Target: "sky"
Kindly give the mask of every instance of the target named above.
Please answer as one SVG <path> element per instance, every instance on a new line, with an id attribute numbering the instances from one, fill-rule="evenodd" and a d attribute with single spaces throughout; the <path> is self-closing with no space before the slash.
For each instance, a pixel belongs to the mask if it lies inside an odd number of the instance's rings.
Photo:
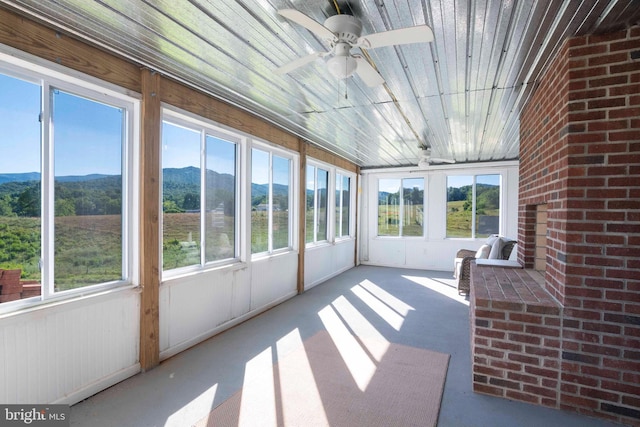
<path id="1" fill-rule="evenodd" d="M 59 91 L 54 91 L 53 116 L 53 128 L 55 152 L 55 176 L 98 174 L 121 174 L 121 154 L 123 121 L 122 110 Z M 0 173 L 13 173 L 40 172 L 40 130 L 39 115 L 41 108 L 39 85 L 0 74 L 0 127 L 3 131 L 0 137 Z"/>
<path id="2" fill-rule="evenodd" d="M 447 177 L 447 187 L 460 187 L 473 184 L 473 176 L 469 175 L 451 175 Z M 379 179 L 379 191 L 382 192 L 394 193 L 399 191 L 400 185 L 400 178 L 394 178 L 390 179 Z M 476 183 L 496 185 L 500 185 L 500 175 L 476 175 Z M 419 189 L 424 190 L 424 178 L 409 179 L 405 178 L 403 185 L 412 188 L 417 186 Z"/>

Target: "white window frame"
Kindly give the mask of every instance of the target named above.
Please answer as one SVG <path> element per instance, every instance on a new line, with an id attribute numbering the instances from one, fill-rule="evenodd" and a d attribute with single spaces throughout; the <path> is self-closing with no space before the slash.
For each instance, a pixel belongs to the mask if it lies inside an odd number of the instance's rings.
<path id="1" fill-rule="evenodd" d="M 0 304 L 0 314 L 40 303 L 60 300 L 104 291 L 111 288 L 137 286 L 139 282 L 139 269 L 138 265 L 139 247 L 137 239 L 139 227 L 137 219 L 139 215 L 139 186 L 137 178 L 139 174 L 140 96 L 120 87 L 9 47 L 0 45 L 0 73 L 38 85 L 41 91 L 41 115 L 40 119 L 41 135 L 41 248 L 41 295 Z M 54 168 L 51 108 L 50 104 L 52 87 L 67 93 L 125 110 L 122 153 L 122 279 L 103 283 L 83 286 L 78 288 L 55 292 L 54 287 L 54 183 Z"/>
<path id="2" fill-rule="evenodd" d="M 238 132 L 228 129 L 217 123 L 169 105 L 163 104 L 161 110 L 161 121 L 186 128 L 200 133 L 200 247 L 200 263 L 166 270 L 162 269 L 162 278 L 165 279 L 239 263 L 243 258 L 241 209 L 243 196 L 244 173 L 243 162 L 243 147 L 247 145 L 246 138 Z M 234 231 L 234 256 L 226 259 L 207 262 L 205 242 L 206 238 L 206 184 L 206 176 L 203 172 L 206 168 L 206 138 L 207 134 L 235 144 L 236 148 L 235 204 Z M 163 234 L 164 220 L 162 200 L 163 196 L 161 189 L 159 196 L 160 215 L 160 233 Z M 160 265 L 163 265 L 162 258 L 162 247 L 163 241 L 161 237 L 160 242 Z M 163 189 L 163 175 L 161 171 L 160 182 L 160 188 Z M 160 164 L 162 170 L 162 153 L 161 149 Z"/>
<path id="3" fill-rule="evenodd" d="M 400 180 L 400 192 L 398 217 L 401 219 L 398 226 L 398 236 L 384 235 L 380 235 L 377 220 L 375 223 L 375 237 L 379 239 L 426 239 L 427 233 L 427 220 L 426 216 L 427 210 L 427 202 L 428 180 L 427 176 L 411 176 L 406 173 L 405 174 L 383 175 L 374 176 L 375 188 L 375 218 L 378 218 L 379 206 L 379 202 L 378 198 L 380 187 L 380 180 Z M 403 234 L 404 222 L 404 196 L 403 192 L 404 188 L 403 183 L 404 179 L 423 179 L 424 188 L 423 189 L 423 203 L 422 205 L 423 213 L 422 236 L 407 236 Z"/>
<path id="4" fill-rule="evenodd" d="M 314 198 L 313 241 L 306 243 L 306 247 L 320 246 L 330 244 L 333 240 L 334 233 L 333 230 L 335 226 L 333 223 L 335 214 L 331 214 L 332 210 L 335 205 L 335 167 L 323 162 L 318 161 L 314 159 L 307 158 L 307 167 L 312 165 L 315 169 L 314 176 Z M 321 240 L 317 240 L 318 211 L 317 207 L 318 203 L 318 168 L 326 171 L 328 176 L 327 185 L 327 224 L 326 239 Z M 305 179 L 305 199 L 304 203 L 305 209 L 305 223 L 306 221 L 306 176 Z M 306 229 L 305 231 L 305 242 L 306 240 Z"/>
<path id="5" fill-rule="evenodd" d="M 356 193 L 355 188 L 356 178 L 356 174 L 336 167 L 333 172 L 334 178 L 334 187 L 333 196 L 335 197 L 337 178 L 338 175 L 349 178 L 349 201 L 350 205 L 349 214 L 349 231 L 348 235 L 338 236 L 337 230 L 334 230 L 333 238 L 335 242 L 353 239 L 355 236 L 355 223 Z M 334 227 L 337 222 L 336 217 L 333 221 Z M 335 209 L 332 209 L 333 215 L 335 216 Z M 333 205 L 335 208 L 335 199 Z"/>
<path id="6" fill-rule="evenodd" d="M 254 138 L 249 140 L 248 153 L 251 153 L 253 148 L 268 153 L 269 157 L 269 190 L 268 201 L 269 205 L 268 212 L 268 247 L 267 251 L 251 253 L 251 229 L 248 233 L 248 253 L 254 260 L 297 250 L 297 226 L 298 218 L 297 211 L 298 187 L 298 157 L 296 153 L 281 148 L 262 140 Z M 288 210 L 289 214 L 288 229 L 288 236 L 289 242 L 288 247 L 284 248 L 273 249 L 273 217 L 272 213 L 273 205 L 272 191 L 273 179 L 273 155 L 290 160 L 289 179 L 289 187 Z M 252 182 L 251 170 L 251 154 L 248 154 L 249 159 L 247 169 L 247 181 L 250 189 Z M 247 223 L 251 225 L 251 191 L 247 191 L 249 199 L 247 213 L 248 218 Z"/>
<path id="7" fill-rule="evenodd" d="M 356 174 L 330 164 L 308 157 L 306 165 L 315 167 L 314 180 L 314 219 L 313 223 L 314 227 L 314 242 L 306 242 L 306 247 L 310 248 L 320 246 L 351 240 L 355 238 L 355 228 L 356 220 L 355 216 L 356 202 Z M 338 237 L 336 234 L 336 216 L 335 209 L 336 203 L 335 199 L 336 183 L 337 174 L 350 178 L 350 190 L 349 194 L 350 200 L 349 223 L 349 235 Z M 326 240 L 316 240 L 317 232 L 316 228 L 318 211 L 317 207 L 317 172 L 318 168 L 322 169 L 328 172 L 327 193 L 327 233 Z M 306 175 L 305 178 L 305 192 L 304 209 L 306 210 Z M 305 242 L 306 240 L 306 229 L 305 231 Z M 305 213 L 305 222 L 306 220 L 306 212 Z"/>
<path id="8" fill-rule="evenodd" d="M 445 198 L 444 202 L 445 216 L 445 235 L 446 239 L 455 240 L 469 240 L 482 239 L 485 237 L 476 237 L 476 191 L 477 177 L 482 176 L 490 176 L 492 175 L 499 176 L 499 184 L 500 188 L 499 193 L 500 197 L 499 210 L 500 208 L 498 234 L 502 234 L 505 220 L 503 212 L 505 208 L 504 193 L 505 190 L 504 183 L 505 178 L 503 173 L 499 172 L 488 172 L 474 172 L 454 174 L 446 174 L 445 179 Z M 448 192 L 448 178 L 453 176 L 458 177 L 472 177 L 472 201 L 471 232 L 471 236 L 467 237 L 451 237 L 447 236 L 447 223 L 448 219 L 447 214 Z"/>

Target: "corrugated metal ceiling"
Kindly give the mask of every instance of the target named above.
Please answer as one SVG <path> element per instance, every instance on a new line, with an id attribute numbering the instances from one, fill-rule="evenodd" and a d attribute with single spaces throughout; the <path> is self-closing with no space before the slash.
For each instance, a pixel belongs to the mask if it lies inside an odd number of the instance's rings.
<path id="1" fill-rule="evenodd" d="M 347 2 L 328 0 L 55 0 L 0 0 L 9 7 L 83 37 L 159 71 L 254 112 L 308 140 L 365 167 L 391 167 L 417 164 L 421 145 L 431 145 L 434 156 L 464 162 L 486 161 L 518 158 L 519 113 L 550 58 L 566 37 L 621 28 L 640 20 L 640 0 L 560 0 L 538 1 L 498 0 L 352 0 Z M 285 76 L 273 73 L 276 68 L 301 56 L 329 48 L 320 38 L 299 25 L 279 16 L 278 9 L 293 8 L 319 22 L 339 12 L 359 17 L 365 34 L 425 24 L 434 29 L 434 42 L 372 49 L 365 51 L 387 83 L 371 89 L 356 76 L 338 81 L 325 70 L 322 58 Z"/>

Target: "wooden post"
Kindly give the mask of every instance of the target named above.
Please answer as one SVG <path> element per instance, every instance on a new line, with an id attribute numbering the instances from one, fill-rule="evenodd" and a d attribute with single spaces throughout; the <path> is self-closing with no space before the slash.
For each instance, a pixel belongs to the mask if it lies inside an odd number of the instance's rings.
<path id="1" fill-rule="evenodd" d="M 159 238 L 160 233 L 158 217 L 160 210 L 159 202 L 160 198 L 160 133 L 161 125 L 160 88 L 160 74 L 148 69 L 141 69 L 141 84 L 142 102 L 141 111 L 140 192 L 140 281 L 141 288 L 140 315 L 140 364 L 143 371 L 151 369 L 159 364 L 159 271 L 160 267 Z"/>
<path id="2" fill-rule="evenodd" d="M 307 143 L 300 139 L 299 148 L 300 157 L 299 178 L 299 217 L 298 234 L 299 238 L 298 247 L 299 252 L 298 259 L 298 266 L 297 289 L 298 294 L 304 293 L 304 275 L 305 257 L 306 235 L 306 153 Z"/>

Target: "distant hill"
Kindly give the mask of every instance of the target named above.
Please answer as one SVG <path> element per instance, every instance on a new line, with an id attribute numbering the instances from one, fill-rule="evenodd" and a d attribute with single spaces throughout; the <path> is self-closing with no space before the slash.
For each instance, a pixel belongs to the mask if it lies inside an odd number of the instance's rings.
<path id="1" fill-rule="evenodd" d="M 56 192 L 56 215 L 90 215 L 121 212 L 121 175 L 90 174 L 82 176 L 60 176 L 55 178 Z M 0 174 L 0 215 L 39 216 L 40 180 L 40 172 L 26 173 Z M 200 169 L 196 167 L 187 167 L 183 168 L 164 168 L 163 173 L 163 198 L 165 202 L 170 202 L 172 207 L 180 211 L 196 209 L 200 204 L 200 188 L 201 182 Z M 236 192 L 235 178 L 229 174 L 222 174 L 209 170 L 206 177 L 206 184 L 217 189 L 207 202 L 207 206 L 217 206 L 222 203 L 229 207 L 235 206 L 231 202 Z M 252 204 L 264 203 L 268 190 L 267 184 L 252 184 Z M 273 185 L 274 197 L 284 203 L 283 197 L 288 194 L 288 189 L 285 185 Z"/>
<path id="2" fill-rule="evenodd" d="M 0 184 L 12 182 L 23 182 L 38 181 L 42 178 L 40 172 L 29 172 L 27 173 L 18 173 L 0 174 Z M 90 175 L 74 176 L 73 175 L 67 176 L 59 176 L 55 178 L 57 182 L 78 182 L 94 180 L 105 178 L 112 175 L 100 174 L 88 174 Z"/>
<path id="3" fill-rule="evenodd" d="M 18 173 L 0 174 L 0 184 L 11 182 L 18 182 L 33 181 L 40 180 L 40 173 L 36 172 L 31 172 L 27 173 Z"/>

